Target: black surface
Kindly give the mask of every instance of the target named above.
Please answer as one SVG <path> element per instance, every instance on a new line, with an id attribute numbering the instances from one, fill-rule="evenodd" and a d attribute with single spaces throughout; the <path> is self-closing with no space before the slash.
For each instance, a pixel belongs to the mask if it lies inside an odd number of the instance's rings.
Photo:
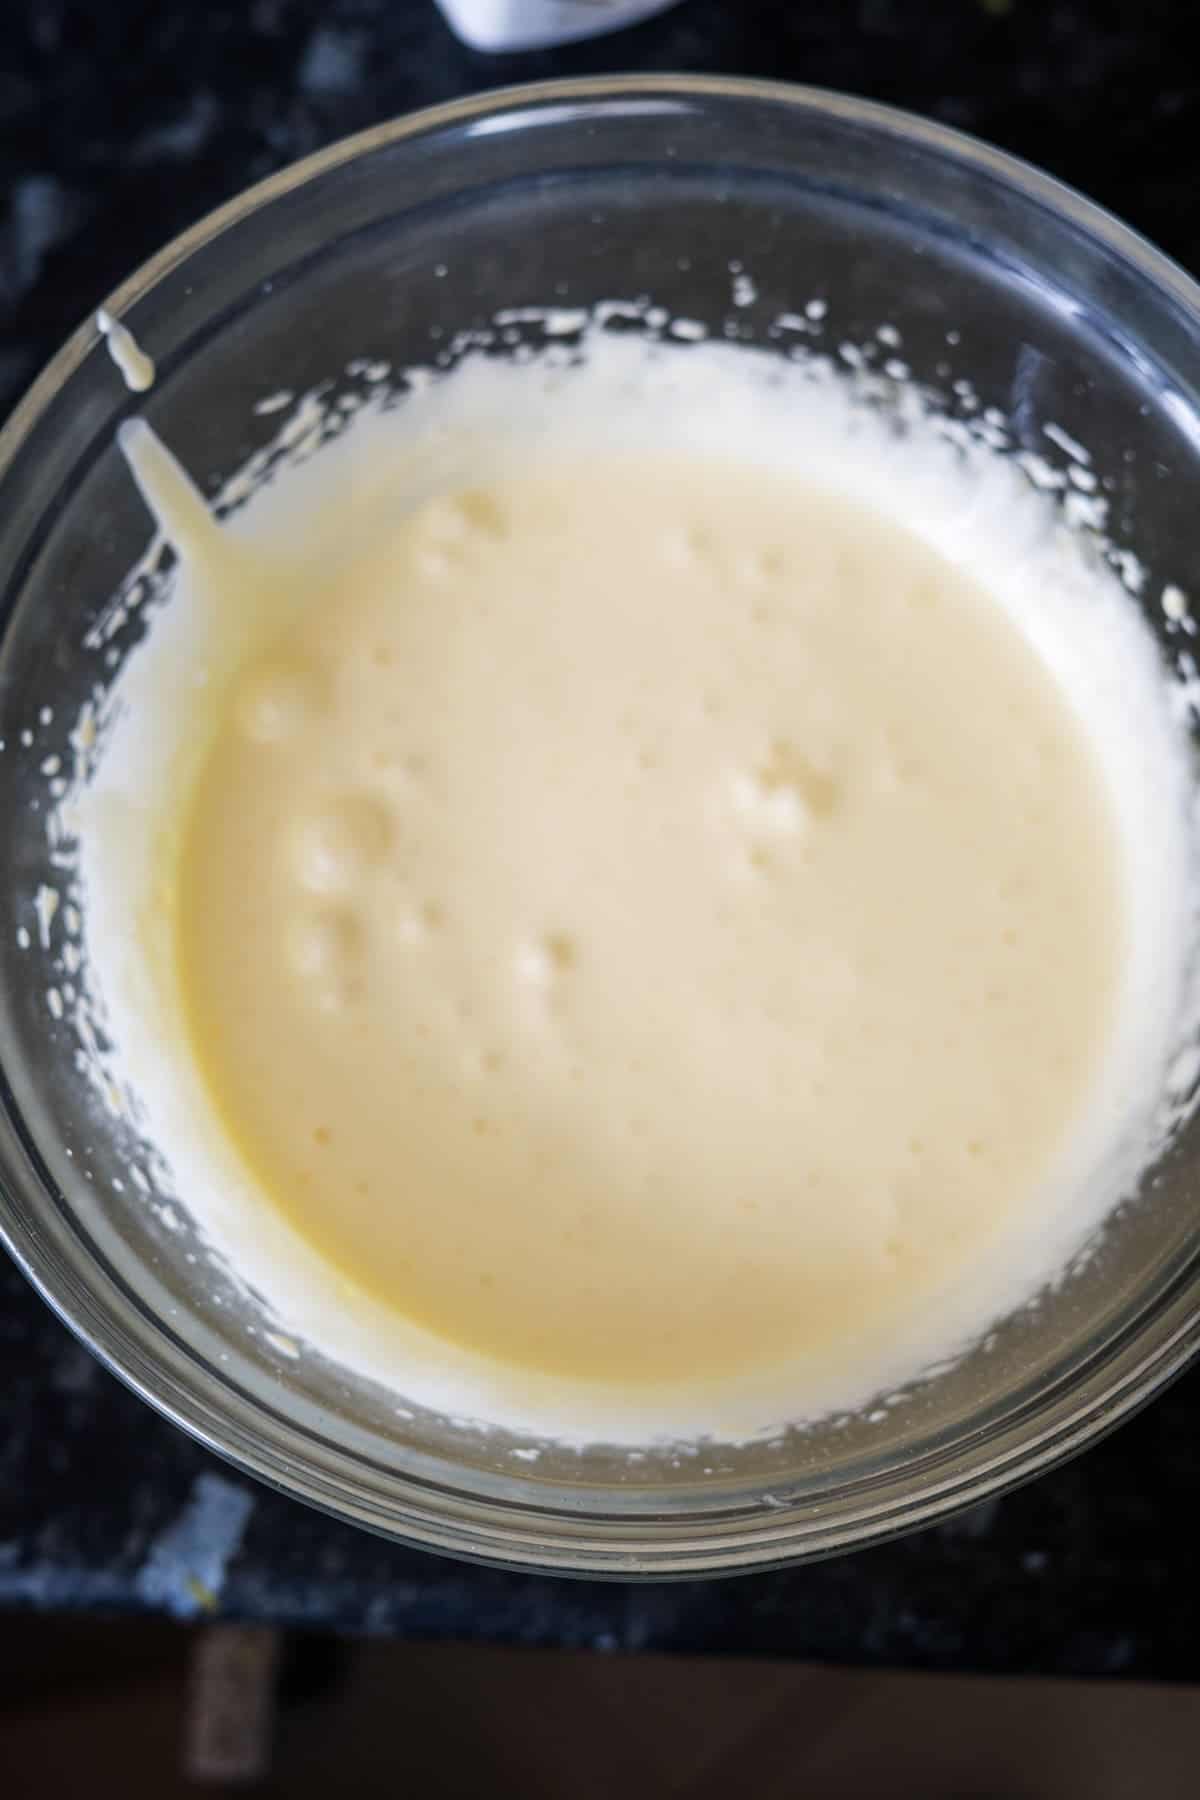
<path id="1" fill-rule="evenodd" d="M 556 53 L 487 58 L 458 45 L 428 0 L 6 0 L 0 12 L 0 411 L 7 407 L 69 330 L 160 243 L 253 180 L 341 135 L 420 104 L 533 76 L 621 70 L 721 70 L 787 78 L 854 91 L 933 115 L 1038 162 L 1118 212 L 1194 270 L 1200 272 L 1200 67 L 1184 47 L 1192 8 L 1155 0 L 1084 5 L 1025 0 L 697 0 L 622 34 Z M 529 1643 L 779 1653 L 863 1663 L 1200 1679 L 1191 1609 L 1200 1503 L 1199 1371 L 1096 1450 L 1018 1493 L 956 1522 L 867 1553 L 802 1570 L 723 1582 L 646 1587 L 554 1582 L 489 1572 L 392 1548 L 289 1502 L 228 1471 L 157 1418 L 97 1367 L 6 1264 L 0 1267 L 0 1604 L 219 1612 L 300 1624 Z M 189 1527 L 208 1513 L 227 1561 L 196 1549 Z"/>

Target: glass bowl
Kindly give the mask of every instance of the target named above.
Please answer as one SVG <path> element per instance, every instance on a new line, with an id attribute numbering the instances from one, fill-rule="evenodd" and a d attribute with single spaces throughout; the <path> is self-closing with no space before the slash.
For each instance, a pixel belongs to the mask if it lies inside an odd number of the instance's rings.
<path id="1" fill-rule="evenodd" d="M 167 1206 L 126 1179 L 131 1147 L 79 1074 L 75 1033 L 46 998 L 63 976 L 62 940 L 31 899 L 54 871 L 43 819 L 49 758 L 69 756 L 68 730 L 86 696 L 138 639 L 139 622 L 105 610 L 147 545 L 146 517 L 113 443 L 121 418 L 142 412 L 211 492 L 277 434 L 279 420 L 255 402 L 433 361 L 455 333 L 485 326 L 499 310 L 643 296 L 718 333 L 784 350 L 776 320 L 790 310 L 834 354 L 895 326 L 910 375 L 965 414 L 998 407 L 1020 447 L 1052 461 L 1073 439 L 1091 447 L 1115 549 L 1135 552 L 1146 572 L 1146 609 L 1168 655 L 1179 648 L 1156 600 L 1165 582 L 1200 588 L 1194 495 L 1200 490 L 1200 292 L 1177 268 L 1102 212 L 1035 171 L 952 132 L 855 100 L 748 80 L 657 78 L 557 83 L 482 96 L 379 127 L 258 185 L 162 251 L 110 300 L 159 367 L 152 392 L 127 393 L 91 321 L 76 333 L 32 388 L 0 438 L 0 808 L 8 873 L 0 899 L 0 1228 L 20 1265 L 71 1327 L 145 1399 L 239 1466 L 335 1514 L 431 1549 L 549 1570 L 653 1577 L 746 1569 L 849 1549 L 966 1507 L 1080 1449 L 1181 1370 L 1200 1334 L 1200 1241 L 1195 1230 L 1200 1123 L 1183 1128 L 1079 1269 L 951 1368 L 911 1386 L 904 1403 L 754 1444 L 626 1453 L 528 1448 L 427 1413 L 398 1417 L 393 1396 L 282 1340 L 200 1251 L 185 1208 Z"/>

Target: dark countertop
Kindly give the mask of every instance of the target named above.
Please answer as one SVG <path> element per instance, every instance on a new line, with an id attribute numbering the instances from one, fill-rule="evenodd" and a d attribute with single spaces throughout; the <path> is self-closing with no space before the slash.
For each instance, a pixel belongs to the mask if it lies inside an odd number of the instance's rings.
<path id="1" fill-rule="evenodd" d="M 460 46 L 427 0 L 8 0 L 0 40 L 0 413 L 74 325 L 163 241 L 253 180 L 341 135 L 426 102 L 534 76 L 622 70 L 720 70 L 787 78 L 872 95 L 977 133 L 1073 182 L 1200 272 L 1200 70 L 1182 46 L 1191 9 L 1162 0 L 981 0 L 695 0 L 628 32 L 554 53 L 488 58 Z M 1019 1492 L 948 1524 L 868 1552 L 805 1569 L 726 1581 L 644 1586 L 556 1582 L 483 1570 L 392 1547 L 292 1503 L 226 1469 L 135 1400 L 76 1344 L 8 1265 L 0 1261 L 0 1605 L 196 1612 L 195 1581 L 217 1594 L 220 1614 L 300 1625 L 522 1643 L 774 1653 L 855 1663 L 1200 1679 L 1200 1657 L 1186 1600 L 1197 1576 L 1196 1521 L 1200 1514 L 1199 1370 L 1097 1449 Z"/>

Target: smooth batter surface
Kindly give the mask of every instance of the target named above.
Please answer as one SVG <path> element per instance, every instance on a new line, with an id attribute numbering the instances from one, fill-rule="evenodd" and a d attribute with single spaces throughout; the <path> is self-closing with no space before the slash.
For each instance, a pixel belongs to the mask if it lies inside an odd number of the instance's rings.
<path id="1" fill-rule="evenodd" d="M 228 1133 L 278 1208 L 361 1291 L 446 1339 L 504 1363 L 621 1384 L 714 1381 L 912 1330 L 945 1288 L 986 1260 L 1048 1198 L 1109 1043 L 1127 947 L 1121 848 L 1092 748 L 1053 677 L 1007 614 L 961 569 L 870 509 L 778 472 L 667 453 L 530 461 L 519 475 L 397 509 L 316 587 L 233 685 L 185 823 L 175 894 L 176 943 L 191 1041 Z"/>

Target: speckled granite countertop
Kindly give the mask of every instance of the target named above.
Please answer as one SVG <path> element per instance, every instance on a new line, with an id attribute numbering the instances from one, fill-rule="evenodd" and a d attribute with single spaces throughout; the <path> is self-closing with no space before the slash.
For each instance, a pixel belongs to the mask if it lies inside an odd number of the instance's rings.
<path id="1" fill-rule="evenodd" d="M 344 134 L 418 105 L 519 79 L 614 70 L 718 70 L 789 78 L 861 93 L 939 117 L 1039 163 L 1121 214 L 1195 271 L 1200 271 L 1200 70 L 1183 46 L 1191 8 L 1155 0 L 1133 7 L 1111 0 L 693 0 L 628 33 L 553 53 L 487 58 L 461 47 L 426 0 L 7 0 L 0 38 L 0 411 L 4 411 L 64 336 L 129 271 L 180 229 L 251 181 Z M 195 1612 L 199 1586 L 215 1593 L 220 1614 L 289 1624 L 524 1643 L 786 1654 L 855 1663 L 1200 1679 L 1200 1658 L 1186 1601 L 1197 1576 L 1196 1520 L 1200 1513 L 1199 1371 L 1193 1373 L 1107 1443 L 1028 1488 L 952 1523 L 849 1559 L 736 1581 L 642 1587 L 558 1582 L 481 1570 L 398 1549 L 325 1519 L 227 1470 L 128 1395 L 68 1335 L 8 1265 L 0 1261 L 0 1605 Z"/>

